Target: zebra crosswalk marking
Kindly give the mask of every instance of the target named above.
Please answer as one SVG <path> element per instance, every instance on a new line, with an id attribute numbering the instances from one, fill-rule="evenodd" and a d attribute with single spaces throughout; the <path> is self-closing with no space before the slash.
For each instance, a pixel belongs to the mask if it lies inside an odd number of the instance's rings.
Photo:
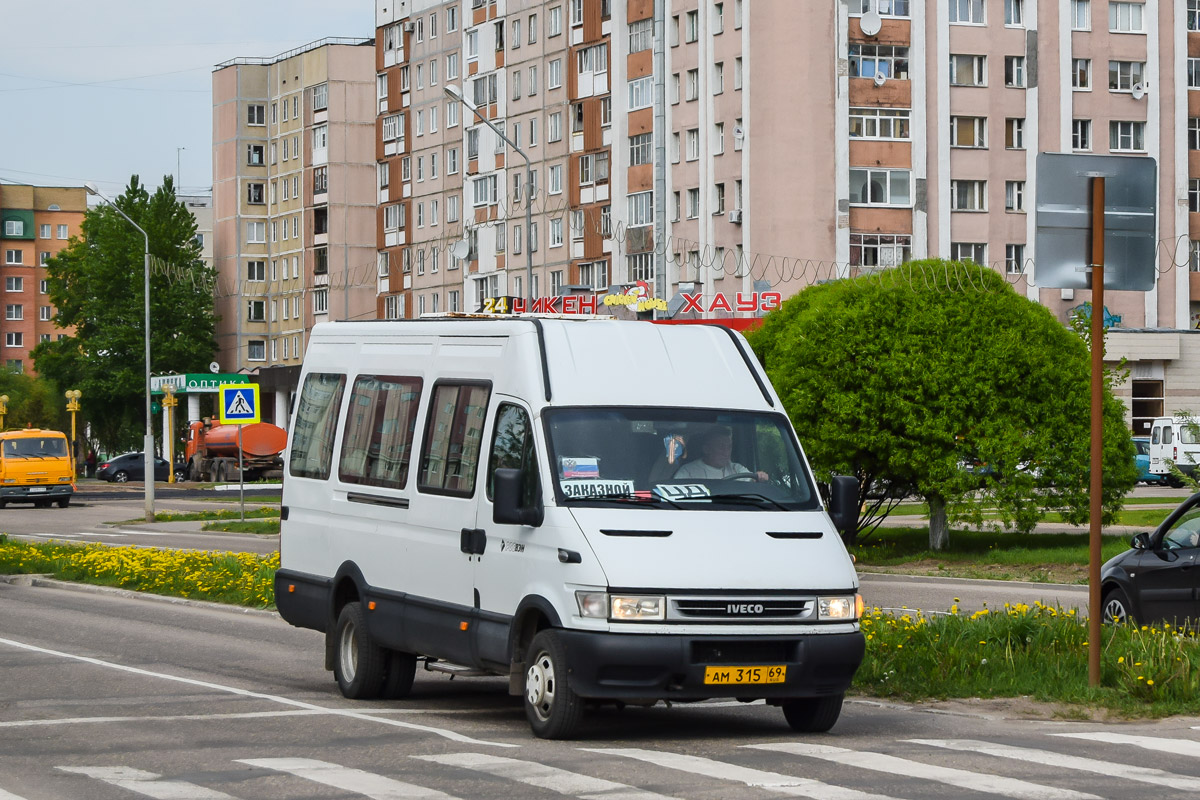
<path id="1" fill-rule="evenodd" d="M 1200 757 L 1200 742 L 1160 737 L 1153 737 L 1104 732 L 1094 733 L 1056 733 L 1047 735 L 1069 738 L 1073 738 L 1107 743 L 1131 745 L 1161 753 L 1169 753 L 1194 757 Z"/>
<path id="2" fill-rule="evenodd" d="M 164 779 L 158 774 L 130 767 L 77 767 L 59 766 L 55 769 L 65 772 L 84 775 L 156 800 L 237 800 L 225 793 L 182 781 Z"/>
<path id="3" fill-rule="evenodd" d="M 583 748 L 587 752 L 626 757 L 693 774 L 741 783 L 785 795 L 812 798 L 816 800 L 894 800 L 885 796 L 842 787 L 815 780 L 754 769 L 700 757 L 668 752 L 626 748 Z"/>
<path id="4" fill-rule="evenodd" d="M 572 795 L 584 800 L 674 800 L 674 798 L 611 781 L 580 774 L 538 763 L 478 753 L 458 753 L 441 755 L 413 756 L 421 760 L 479 771 L 498 777 L 505 778 L 566 795 Z"/>
<path id="5" fill-rule="evenodd" d="M 1095 795 L 1033 783 L 1013 778 L 923 763 L 881 753 L 858 751 L 832 746 L 787 742 L 781 743 L 743 746 L 752 749 L 765 750 L 827 760 L 843 765 L 938 782 L 964 789 L 1026 800 L 1102 800 Z"/>
<path id="6" fill-rule="evenodd" d="M 945 740 L 923 739 L 910 739 L 909 742 L 948 749 L 979 753 L 1054 767 L 1093 773 L 1172 788 L 1200 792 L 1200 778 L 1170 773 L 1159 769 L 1062 754 L 1035 749 L 990 743 L 978 740 L 954 739 Z"/>
<path id="7" fill-rule="evenodd" d="M 290 774 L 337 789 L 358 793 L 374 800 L 459 800 L 453 796 L 431 788 L 404 782 L 376 774 L 323 761 L 301 758 L 266 758 L 262 759 L 240 759 L 236 762 Z"/>

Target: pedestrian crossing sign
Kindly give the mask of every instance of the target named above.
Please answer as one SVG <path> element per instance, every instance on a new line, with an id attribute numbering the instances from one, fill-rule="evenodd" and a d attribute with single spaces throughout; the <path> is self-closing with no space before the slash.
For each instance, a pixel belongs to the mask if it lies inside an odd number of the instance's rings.
<path id="1" fill-rule="evenodd" d="M 260 422 L 259 384 L 220 384 L 219 389 L 219 420 L 221 424 L 251 424 Z"/>

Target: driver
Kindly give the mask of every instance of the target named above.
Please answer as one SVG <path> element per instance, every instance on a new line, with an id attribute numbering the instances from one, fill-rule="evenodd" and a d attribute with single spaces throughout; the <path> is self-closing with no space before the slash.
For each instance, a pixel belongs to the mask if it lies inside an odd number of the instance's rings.
<path id="1" fill-rule="evenodd" d="M 686 463 L 675 472 L 674 479 L 721 479 L 740 474 L 745 477 L 753 476 L 755 480 L 762 482 L 769 480 L 769 476 L 763 471 L 754 472 L 748 468 L 731 460 L 732 446 L 732 431 L 725 427 L 714 427 L 704 432 L 699 439 L 700 458 Z"/>

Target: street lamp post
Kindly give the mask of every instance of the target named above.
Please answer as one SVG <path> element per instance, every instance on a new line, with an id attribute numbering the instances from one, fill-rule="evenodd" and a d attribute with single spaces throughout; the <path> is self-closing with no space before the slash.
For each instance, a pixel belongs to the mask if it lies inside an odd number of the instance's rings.
<path id="1" fill-rule="evenodd" d="M 143 235 L 145 241 L 144 258 L 144 349 L 145 371 L 145 423 L 143 448 L 145 469 L 145 517 L 147 522 L 154 522 L 154 440 L 152 424 L 151 395 L 150 330 L 150 258 L 148 234 L 92 183 L 88 183 L 84 185 L 88 193 L 95 195 L 106 203 Z"/>
<path id="2" fill-rule="evenodd" d="M 527 156 L 502 130 L 480 112 L 477 106 L 466 98 L 457 85 L 449 84 L 444 87 L 444 93 L 473 112 L 476 117 L 490 128 L 526 162 L 526 202 L 525 225 L 527 273 L 526 312 L 532 311 L 534 297 L 533 292 L 533 267 L 532 252 L 533 248 L 532 217 L 532 202 L 534 189 L 532 179 L 531 162 Z"/>
<path id="3" fill-rule="evenodd" d="M 78 390 L 69 390 L 65 392 L 65 396 L 68 400 L 66 408 L 70 413 L 71 417 L 71 437 L 69 451 L 69 456 L 71 460 L 72 469 L 76 471 L 76 477 L 78 477 L 76 467 L 75 449 L 76 441 L 76 412 L 80 410 L 79 400 L 82 393 Z"/>

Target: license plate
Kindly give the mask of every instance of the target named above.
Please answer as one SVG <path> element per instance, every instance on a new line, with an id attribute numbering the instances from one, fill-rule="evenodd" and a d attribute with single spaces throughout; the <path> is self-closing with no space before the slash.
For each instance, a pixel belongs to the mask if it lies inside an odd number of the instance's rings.
<path id="1" fill-rule="evenodd" d="M 727 685 L 737 685 L 783 683 L 786 679 L 786 665 L 771 665 L 773 666 L 706 667 L 704 684 Z"/>
<path id="2" fill-rule="evenodd" d="M 39 486 L 29 487 L 29 493 L 46 492 L 48 487 Z"/>

